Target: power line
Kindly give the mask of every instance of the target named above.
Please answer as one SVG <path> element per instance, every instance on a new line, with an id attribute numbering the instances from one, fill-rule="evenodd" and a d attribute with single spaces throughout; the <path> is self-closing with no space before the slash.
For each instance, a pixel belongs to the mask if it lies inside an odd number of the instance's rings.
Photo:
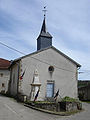
<path id="1" fill-rule="evenodd" d="M 26 55 L 26 54 L 16 49 L 9 46 L 4 43 L 3 44 L 0 40 L 0 44 L 8 48 L 21 54 Z"/>
<path id="2" fill-rule="evenodd" d="M 82 75 L 82 77 L 81 75 L 79 79 L 81 79 L 85 77 L 88 77 L 90 74 L 90 73 L 86 73 Z"/>
<path id="3" fill-rule="evenodd" d="M 41 62 L 48 65 L 52 65 L 51 64 L 45 61 L 43 61 L 34 57 L 30 57 Z M 74 72 L 63 68 L 57 67 L 55 64 L 54 66 L 58 69 L 59 69 L 70 72 Z"/>
<path id="4" fill-rule="evenodd" d="M 81 75 L 82 74 L 86 74 L 86 73 L 90 74 L 90 70 L 82 71 L 84 70 L 77 72 Z"/>
<path id="5" fill-rule="evenodd" d="M 27 55 L 22 52 L 16 49 L 9 46 L 5 44 L 0 41 L 0 44 L 10 49 L 20 53 L 20 54 Z M 41 62 L 45 64 L 51 65 L 51 64 L 45 61 L 43 61 L 37 58 L 33 57 L 30 57 Z M 55 65 L 54 66 L 58 69 L 60 69 L 64 71 L 73 72 L 73 71 L 62 68 L 58 67 Z"/>

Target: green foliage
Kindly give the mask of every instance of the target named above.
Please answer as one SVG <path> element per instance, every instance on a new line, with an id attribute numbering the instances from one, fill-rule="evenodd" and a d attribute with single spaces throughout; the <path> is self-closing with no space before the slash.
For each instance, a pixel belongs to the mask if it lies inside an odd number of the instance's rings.
<path id="1" fill-rule="evenodd" d="M 90 81 L 78 81 L 78 87 L 82 87 L 86 86 L 90 84 Z"/>
<path id="2" fill-rule="evenodd" d="M 81 102 L 77 99 L 68 97 L 69 96 L 67 96 L 63 98 L 62 101 L 63 102 Z"/>

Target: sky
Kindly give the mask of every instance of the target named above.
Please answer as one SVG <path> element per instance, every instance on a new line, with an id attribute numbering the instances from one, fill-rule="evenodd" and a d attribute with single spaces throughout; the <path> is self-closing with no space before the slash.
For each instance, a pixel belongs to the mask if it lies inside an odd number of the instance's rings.
<path id="1" fill-rule="evenodd" d="M 47 10 L 46 17 L 46 22 L 47 30 L 53 37 L 53 46 L 54 46 L 68 56 L 73 59 L 77 62 L 83 66 L 80 68 L 81 74 L 79 74 L 79 79 L 82 80 L 90 80 L 90 0 L 0 0 L 0 42 L 1 42 L 22 52 L 25 54 L 28 54 L 33 52 L 36 51 L 37 47 L 36 46 L 37 40 L 36 40 L 40 32 L 43 20 L 43 8 L 45 5 Z M 9 60 L 13 60 L 22 56 L 24 56 L 23 55 L 8 48 L 0 44 L 0 58 L 8 59 Z"/>

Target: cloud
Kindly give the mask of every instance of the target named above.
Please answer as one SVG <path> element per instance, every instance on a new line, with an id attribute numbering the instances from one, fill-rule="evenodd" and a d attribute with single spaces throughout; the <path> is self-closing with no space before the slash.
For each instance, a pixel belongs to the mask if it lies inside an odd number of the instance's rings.
<path id="1" fill-rule="evenodd" d="M 43 0 L 0 0 L 0 41 L 6 43 L 6 44 L 15 48 L 27 54 L 36 51 L 36 40 L 38 36 L 40 31 L 43 18 L 43 14 L 42 12 L 43 6 L 47 6 L 47 12 L 46 17 L 47 29 L 53 37 L 53 45 L 60 50 L 78 62 L 82 65 L 82 69 L 90 69 L 90 65 L 89 63 L 90 57 L 89 52 L 90 54 L 90 18 L 89 13 L 90 15 L 90 9 L 89 0 L 56 0 L 58 1 L 52 0 L 47 0 L 49 1 Z M 8 59 L 14 59 L 20 56 L 22 56 L 21 55 L 4 47 L 3 48 L 0 44 L 0 55 Z"/>

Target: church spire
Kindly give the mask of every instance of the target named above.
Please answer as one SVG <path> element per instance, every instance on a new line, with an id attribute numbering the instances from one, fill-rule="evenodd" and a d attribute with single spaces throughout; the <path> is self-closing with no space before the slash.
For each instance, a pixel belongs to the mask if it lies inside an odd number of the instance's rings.
<path id="1" fill-rule="evenodd" d="M 37 39 L 37 50 L 39 50 L 52 46 L 52 37 L 48 31 L 47 33 L 46 26 L 46 8 L 45 6 L 43 12 L 44 10 L 44 17 L 43 22 L 39 36 Z"/>
<path id="2" fill-rule="evenodd" d="M 45 21 L 45 17 L 44 15 L 43 25 L 42 23 L 41 33 L 44 32 L 46 33 L 46 25 Z"/>
<path id="3" fill-rule="evenodd" d="M 46 7 L 46 5 L 42 11 L 44 12 L 44 18 L 41 30 L 41 33 L 44 32 L 46 33 L 46 24 L 45 20 L 46 16 L 46 10 L 47 12 Z"/>

